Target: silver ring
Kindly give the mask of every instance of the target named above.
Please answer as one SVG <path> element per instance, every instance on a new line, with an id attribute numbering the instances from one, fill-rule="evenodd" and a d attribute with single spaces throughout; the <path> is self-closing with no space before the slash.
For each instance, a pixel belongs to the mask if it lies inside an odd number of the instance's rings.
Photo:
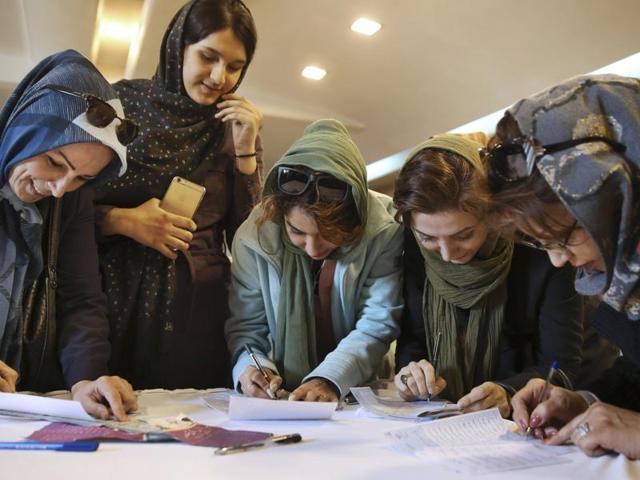
<path id="1" fill-rule="evenodd" d="M 580 424 L 575 428 L 575 430 L 578 434 L 578 438 L 582 438 L 590 432 L 590 428 L 588 422 L 584 422 Z"/>
<path id="2" fill-rule="evenodd" d="M 400 374 L 400 380 L 403 385 L 407 386 L 409 378 L 409 376 L 407 375 L 402 374 L 401 376 Z"/>

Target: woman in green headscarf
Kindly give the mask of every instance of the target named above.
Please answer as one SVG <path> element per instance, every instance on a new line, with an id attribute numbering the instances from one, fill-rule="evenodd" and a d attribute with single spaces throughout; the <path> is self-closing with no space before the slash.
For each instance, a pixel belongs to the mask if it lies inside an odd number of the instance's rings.
<path id="1" fill-rule="evenodd" d="M 270 171 L 265 182 L 262 200 L 238 231 L 233 244 L 232 285 L 230 296 L 231 316 L 225 327 L 226 338 L 232 355 L 234 386 L 247 395 L 266 397 L 281 386 L 292 391 L 291 400 L 333 401 L 349 392 L 349 388 L 372 378 L 398 331 L 397 323 L 402 309 L 400 288 L 401 274 L 402 230 L 393 220 L 390 197 L 367 190 L 365 165 L 362 156 L 343 125 L 335 120 L 322 120 L 312 123 Z M 245 351 L 245 345 L 249 345 L 270 375 L 270 382 L 262 377 Z"/>
<path id="2" fill-rule="evenodd" d="M 569 265 L 555 270 L 543 252 L 499 237 L 488 229 L 487 215 L 491 201 L 486 178 L 486 167 L 479 154 L 480 144 L 462 136 L 446 134 L 433 137 L 420 145 L 410 155 L 397 180 L 394 202 L 407 228 L 404 259 L 405 270 L 404 285 L 406 305 L 396 355 L 396 366 L 399 370 L 394 383 L 407 401 L 438 394 L 455 402 L 468 411 L 498 407 L 505 418 L 511 413 L 509 398 L 531 378 L 545 376 L 554 360 L 572 381 L 586 381 L 579 375 L 581 367 L 593 375 L 612 363 L 616 353 L 588 335 L 591 345 L 582 353 L 584 338 L 581 303 L 572 286 L 573 269 Z M 598 366 L 589 365 L 588 359 L 595 357 Z M 439 348 L 434 346 L 436 337 L 440 337 Z"/>

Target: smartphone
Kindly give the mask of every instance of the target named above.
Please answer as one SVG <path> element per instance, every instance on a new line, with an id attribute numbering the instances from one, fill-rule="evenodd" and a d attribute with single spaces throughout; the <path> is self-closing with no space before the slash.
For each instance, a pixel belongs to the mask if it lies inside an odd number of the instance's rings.
<path id="1" fill-rule="evenodd" d="M 175 176 L 172 180 L 160 204 L 161 208 L 171 213 L 185 217 L 192 218 L 197 210 L 204 196 L 206 190 L 204 186 L 191 182 L 181 177 Z"/>

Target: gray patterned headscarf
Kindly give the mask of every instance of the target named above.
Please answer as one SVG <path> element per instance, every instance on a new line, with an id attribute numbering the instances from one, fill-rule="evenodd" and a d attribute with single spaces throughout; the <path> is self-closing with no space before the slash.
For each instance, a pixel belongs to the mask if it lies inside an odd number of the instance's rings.
<path id="1" fill-rule="evenodd" d="M 618 153 L 603 142 L 586 143 L 557 153 L 545 155 L 535 164 L 548 184 L 595 242 L 605 262 L 606 272 L 578 270 L 575 285 L 581 295 L 601 295 L 604 301 L 618 311 L 625 312 L 628 318 L 634 320 L 640 319 L 640 223 L 638 217 L 640 202 L 640 80 L 612 75 L 597 75 L 576 78 L 519 102 L 510 109 L 523 135 L 531 135 L 545 145 L 595 135 L 610 138 L 627 146 L 625 153 Z"/>

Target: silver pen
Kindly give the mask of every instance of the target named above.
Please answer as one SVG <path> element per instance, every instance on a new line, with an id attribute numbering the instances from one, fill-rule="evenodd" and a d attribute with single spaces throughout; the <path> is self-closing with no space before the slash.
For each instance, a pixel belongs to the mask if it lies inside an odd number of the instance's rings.
<path id="1" fill-rule="evenodd" d="M 266 447 L 270 445 L 282 445 L 301 442 L 302 438 L 300 434 L 294 433 L 295 434 L 279 435 L 272 435 L 264 440 L 244 443 L 239 444 L 226 447 L 222 447 L 215 450 L 215 455 L 225 455 L 233 453 L 238 453 L 257 448 Z"/>
<path id="2" fill-rule="evenodd" d="M 260 373 L 267 382 L 270 383 L 270 378 L 266 371 L 262 366 L 258 360 L 249 344 L 245 344 L 244 346 L 247 353 L 250 357 L 254 365 L 259 371 Z M 276 396 L 269 386 L 266 390 L 267 395 L 273 400 L 275 400 Z"/>
<path id="3" fill-rule="evenodd" d="M 434 350 L 432 358 L 433 362 L 432 364 L 434 369 L 434 374 L 437 379 L 437 357 L 439 352 L 440 342 L 442 334 L 442 332 L 441 331 L 436 334 L 435 344 L 434 345 Z M 432 395 L 430 392 L 427 397 L 427 401 L 431 401 Z"/>

